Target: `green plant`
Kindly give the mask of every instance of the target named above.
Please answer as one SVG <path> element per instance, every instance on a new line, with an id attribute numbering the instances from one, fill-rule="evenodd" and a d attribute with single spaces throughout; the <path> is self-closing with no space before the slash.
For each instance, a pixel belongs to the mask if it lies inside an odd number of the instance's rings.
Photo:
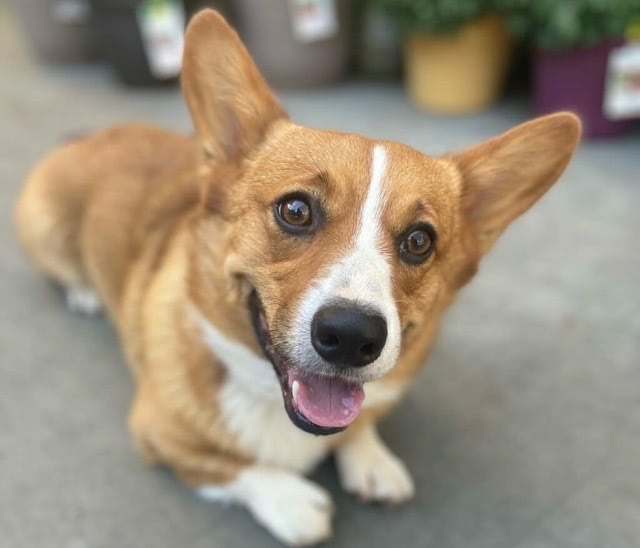
<path id="1" fill-rule="evenodd" d="M 396 22 L 403 33 L 409 33 L 417 31 L 423 31 L 437 33 L 444 33 L 454 31 L 463 24 L 482 15 L 497 11 L 497 5 L 501 0 L 371 0 L 372 5 L 378 6 L 389 14 Z"/>
<path id="2" fill-rule="evenodd" d="M 517 36 L 530 40 L 538 46 L 547 49 L 563 49 L 572 47 L 592 45 L 604 39 L 623 37 L 626 29 L 635 16 L 640 15 L 640 0 L 502 0 L 502 7 L 509 12 L 509 23 L 513 33 Z"/>

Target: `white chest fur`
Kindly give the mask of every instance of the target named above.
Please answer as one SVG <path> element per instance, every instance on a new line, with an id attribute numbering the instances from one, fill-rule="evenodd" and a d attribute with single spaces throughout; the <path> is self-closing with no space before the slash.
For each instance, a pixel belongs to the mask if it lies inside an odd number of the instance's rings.
<path id="1" fill-rule="evenodd" d="M 228 377 L 223 387 L 217 395 L 217 404 L 224 417 L 225 425 L 243 450 L 255 458 L 257 462 L 301 471 L 309 470 L 327 455 L 333 442 L 331 438 L 314 436 L 300 430 L 292 424 L 284 408 L 280 386 L 272 366 L 267 360 L 258 357 L 244 345 L 227 337 L 198 313 L 198 319 L 204 334 L 205 341 L 214 354 L 222 360 L 228 370 Z"/>
<path id="2" fill-rule="evenodd" d="M 315 465 L 327 455 L 333 442 L 330 438 L 314 436 L 304 432 L 293 425 L 285 411 L 279 386 L 275 384 L 278 391 L 276 399 L 266 394 L 261 395 L 246 389 L 242 382 L 231 377 L 219 394 L 218 403 L 225 418 L 225 423 L 243 449 L 254 456 L 258 462 L 304 472 L 311 470 Z M 265 367 L 272 367 L 269 363 L 265 362 Z"/>

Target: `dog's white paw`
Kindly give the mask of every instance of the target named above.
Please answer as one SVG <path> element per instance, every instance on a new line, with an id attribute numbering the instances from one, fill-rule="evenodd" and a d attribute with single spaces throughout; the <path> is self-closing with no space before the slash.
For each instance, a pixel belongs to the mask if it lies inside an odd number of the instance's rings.
<path id="1" fill-rule="evenodd" d="M 65 294 L 67 307 L 71 310 L 90 316 L 96 315 L 101 312 L 102 306 L 101 301 L 95 292 L 85 287 L 79 286 L 66 288 Z"/>
<path id="2" fill-rule="evenodd" d="M 302 477 L 286 471 L 257 466 L 248 469 L 239 476 L 232 489 L 237 499 L 244 504 L 258 521 L 283 543 L 293 546 L 305 546 L 315 544 L 330 538 L 332 532 L 331 523 L 334 507 L 329 495 L 324 489 Z"/>
<path id="3" fill-rule="evenodd" d="M 390 451 L 379 437 L 374 426 L 367 426 L 340 445 L 336 451 L 336 461 L 342 485 L 346 491 L 353 494 L 366 501 L 377 502 L 384 502 L 396 504 L 406 501 L 413 497 L 415 490 L 413 481 L 404 464 Z"/>

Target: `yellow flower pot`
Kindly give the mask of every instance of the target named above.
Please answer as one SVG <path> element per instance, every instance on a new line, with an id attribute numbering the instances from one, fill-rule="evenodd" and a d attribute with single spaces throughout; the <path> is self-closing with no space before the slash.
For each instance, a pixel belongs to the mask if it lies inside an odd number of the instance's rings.
<path id="1" fill-rule="evenodd" d="M 467 23 L 451 34 L 437 34 L 417 33 L 408 37 L 405 44 L 405 76 L 408 93 L 418 107 L 439 113 L 458 114 L 475 112 L 490 106 L 500 94 L 508 67 L 512 48 L 510 36 L 503 19 L 496 15 L 489 15 Z"/>

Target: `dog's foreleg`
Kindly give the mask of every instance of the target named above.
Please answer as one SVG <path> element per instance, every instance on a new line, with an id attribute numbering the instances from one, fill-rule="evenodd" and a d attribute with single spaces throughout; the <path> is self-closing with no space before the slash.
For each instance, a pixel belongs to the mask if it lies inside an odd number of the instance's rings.
<path id="1" fill-rule="evenodd" d="M 103 308 L 99 297 L 93 290 L 78 284 L 77 286 L 67 287 L 65 290 L 65 297 L 68 308 L 73 311 L 89 316 L 93 316 L 99 314 Z"/>
<path id="2" fill-rule="evenodd" d="M 336 449 L 335 455 L 342 486 L 347 491 L 366 501 L 398 503 L 408 500 L 414 495 L 414 486 L 411 476 L 402 462 L 392 453 L 379 436 L 374 423 L 370 422 L 361 426 L 348 436 L 344 440 Z"/>
<path id="3" fill-rule="evenodd" d="M 252 515 L 277 538 L 284 543 L 295 546 L 310 545 L 328 539 L 331 535 L 331 520 L 333 512 L 333 504 L 328 494 L 323 488 L 296 474 L 282 469 L 258 465 L 253 465 L 245 468 L 230 482 L 220 485 L 202 484 L 196 487 L 196 492 L 205 499 L 239 504 L 247 508 Z"/>
<path id="4" fill-rule="evenodd" d="M 163 464 L 171 468 L 182 481 L 204 499 L 243 506 L 265 527 L 282 542 L 296 546 L 311 545 L 325 540 L 331 536 L 331 520 L 333 512 L 333 505 L 329 495 L 324 489 L 294 472 L 281 468 L 253 463 L 207 445 L 196 437 L 190 437 L 182 424 L 172 424 L 170 420 L 158 421 L 158 413 L 151 414 L 145 413 L 145 407 L 137 405 L 130 421 L 134 444 L 150 464 Z"/>

